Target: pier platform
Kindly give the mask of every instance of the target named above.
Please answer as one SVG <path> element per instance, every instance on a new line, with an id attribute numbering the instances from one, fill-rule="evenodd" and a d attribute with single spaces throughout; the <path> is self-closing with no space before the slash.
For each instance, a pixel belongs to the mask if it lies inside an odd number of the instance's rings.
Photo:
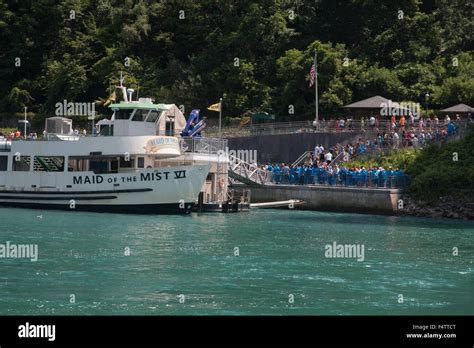
<path id="1" fill-rule="evenodd" d="M 250 204 L 245 202 L 241 202 L 237 201 L 237 202 L 212 203 L 204 203 L 200 206 L 201 205 L 195 205 L 195 212 L 206 212 L 223 213 L 227 213 L 248 212 L 250 209 Z"/>

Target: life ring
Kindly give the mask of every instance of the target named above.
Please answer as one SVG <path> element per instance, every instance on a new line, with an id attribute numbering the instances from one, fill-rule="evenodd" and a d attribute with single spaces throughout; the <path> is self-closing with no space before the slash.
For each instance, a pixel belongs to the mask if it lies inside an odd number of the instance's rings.
<path id="1" fill-rule="evenodd" d="M 225 182 L 223 178 L 222 178 L 220 179 L 219 180 L 219 186 L 221 189 L 224 188 Z"/>

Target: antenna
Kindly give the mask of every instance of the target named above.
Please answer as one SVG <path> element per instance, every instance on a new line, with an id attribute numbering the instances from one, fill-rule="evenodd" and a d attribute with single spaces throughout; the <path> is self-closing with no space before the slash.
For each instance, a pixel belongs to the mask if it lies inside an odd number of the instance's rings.
<path id="1" fill-rule="evenodd" d="M 120 87 L 123 87 L 123 83 L 125 79 L 125 77 L 123 77 L 123 73 L 121 70 L 120 75 Z"/>
<path id="2" fill-rule="evenodd" d="M 124 102 L 128 103 L 127 92 L 125 86 L 123 84 L 125 77 L 124 78 L 123 73 L 121 70 L 120 75 L 120 85 L 117 87 L 121 90 L 123 99 L 124 99 Z"/>

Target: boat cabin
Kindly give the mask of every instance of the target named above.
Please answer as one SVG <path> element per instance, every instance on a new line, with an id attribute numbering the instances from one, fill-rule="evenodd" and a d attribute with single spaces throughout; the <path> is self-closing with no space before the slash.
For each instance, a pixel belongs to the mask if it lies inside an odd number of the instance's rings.
<path id="1" fill-rule="evenodd" d="M 109 106 L 112 110 L 113 114 L 110 120 L 102 120 L 97 123 L 99 130 L 99 134 L 105 136 L 124 136 L 147 135 L 156 135 L 173 136 L 178 135 L 186 125 L 186 120 L 180 109 L 175 104 L 155 104 L 148 98 L 141 98 L 137 101 L 131 101 L 116 103 Z"/>

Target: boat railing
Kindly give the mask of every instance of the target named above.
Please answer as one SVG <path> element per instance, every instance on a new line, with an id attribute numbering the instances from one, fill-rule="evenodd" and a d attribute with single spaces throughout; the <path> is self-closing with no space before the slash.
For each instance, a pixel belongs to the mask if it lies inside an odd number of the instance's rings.
<path id="1" fill-rule="evenodd" d="M 0 152 L 10 152 L 11 150 L 11 141 L 6 139 L 6 138 L 1 139 L 0 137 Z"/>
<path id="2" fill-rule="evenodd" d="M 48 133 L 44 135 L 43 139 L 49 141 L 78 141 L 81 136 L 84 137 L 83 135 L 79 136 L 80 135 L 74 135 L 58 134 Z"/>
<path id="3" fill-rule="evenodd" d="M 227 147 L 227 139 L 211 138 L 183 138 L 179 140 L 182 152 L 204 153 L 209 154 L 218 154 L 220 151 L 225 152 Z"/>

